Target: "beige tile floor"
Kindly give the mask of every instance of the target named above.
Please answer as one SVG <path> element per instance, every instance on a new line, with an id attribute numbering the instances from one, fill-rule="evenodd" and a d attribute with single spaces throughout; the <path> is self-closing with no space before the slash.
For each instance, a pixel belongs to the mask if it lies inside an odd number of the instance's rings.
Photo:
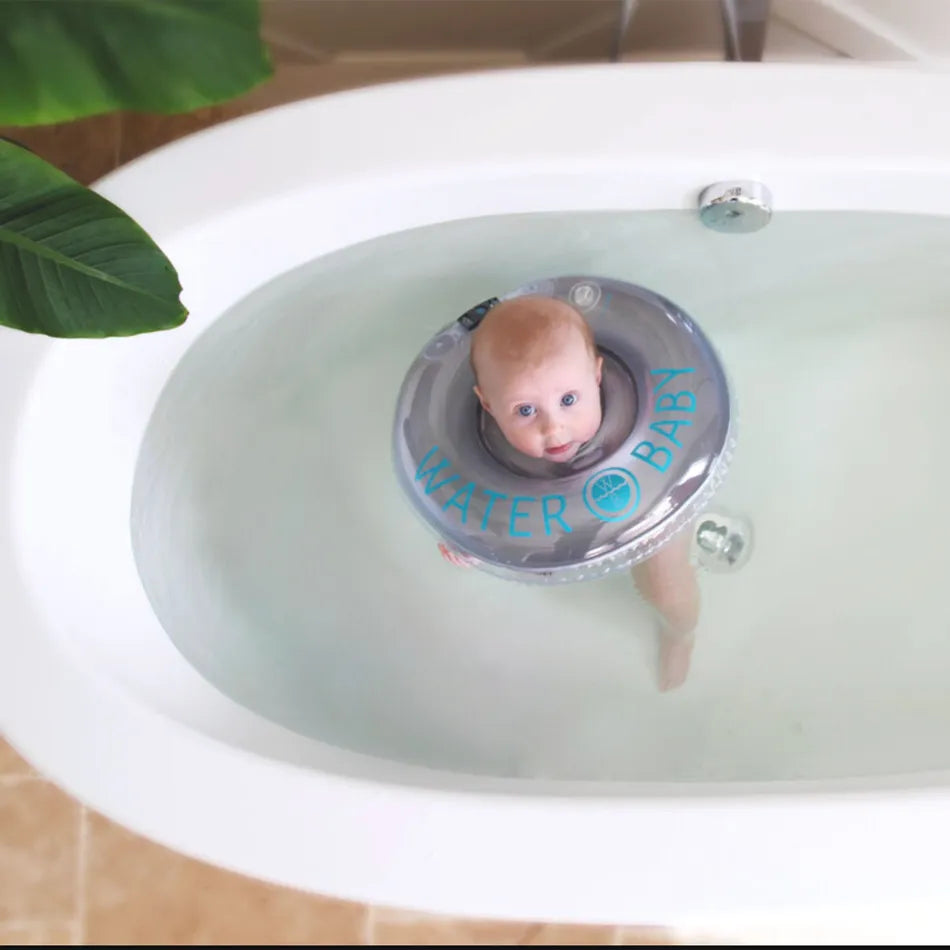
<path id="1" fill-rule="evenodd" d="M 646 925 L 606 927 L 448 919 L 355 904 L 271 886 L 181 856 L 126 831 L 77 802 L 35 772 L 0 737 L 0 945 L 111 944 L 587 944 L 673 944 L 671 931 Z M 318 64 L 286 64 L 267 85 L 227 104 L 176 117 L 123 114 L 92 118 L 56 126 L 25 129 L 0 129 L 0 134 L 16 139 L 84 183 L 90 183 L 121 164 L 167 142 L 235 116 L 299 98 L 382 81 L 463 70 L 523 65 L 526 61 L 516 53 L 481 57 L 433 55 L 402 59 L 383 56 Z"/>

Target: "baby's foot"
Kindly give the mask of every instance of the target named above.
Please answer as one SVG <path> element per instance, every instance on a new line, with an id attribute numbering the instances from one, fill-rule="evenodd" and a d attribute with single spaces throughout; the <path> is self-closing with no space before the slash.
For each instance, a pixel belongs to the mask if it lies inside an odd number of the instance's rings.
<path id="1" fill-rule="evenodd" d="M 684 636 L 665 632 L 661 634 L 660 649 L 660 672 L 659 683 L 661 691 L 668 691 L 683 685 L 689 671 L 691 658 L 696 638 L 690 635 Z"/>

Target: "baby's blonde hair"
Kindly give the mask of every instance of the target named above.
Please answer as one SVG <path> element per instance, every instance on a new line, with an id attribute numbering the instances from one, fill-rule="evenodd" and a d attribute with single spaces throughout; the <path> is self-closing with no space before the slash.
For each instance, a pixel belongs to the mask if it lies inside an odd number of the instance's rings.
<path id="1" fill-rule="evenodd" d="M 573 328 L 580 332 L 592 359 L 596 359 L 597 351 L 593 333 L 584 317 L 566 302 L 543 296 L 524 296 L 501 302 L 489 311 L 472 335 L 470 353 L 471 365 L 477 381 L 480 367 L 484 368 L 486 361 L 490 360 L 532 368 L 536 367 L 552 356 L 564 346 L 566 334 Z"/>

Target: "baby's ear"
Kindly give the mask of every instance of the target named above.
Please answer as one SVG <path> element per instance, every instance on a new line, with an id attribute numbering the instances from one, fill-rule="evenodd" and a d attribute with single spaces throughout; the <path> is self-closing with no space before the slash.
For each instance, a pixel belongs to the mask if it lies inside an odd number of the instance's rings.
<path id="1" fill-rule="evenodd" d="M 603 358 L 602 356 L 598 356 L 596 362 L 596 374 L 597 384 L 600 385 L 602 376 Z"/>
<path id="2" fill-rule="evenodd" d="M 490 407 L 483 394 L 477 385 L 472 388 L 477 397 L 483 409 L 487 412 L 491 413 Z"/>

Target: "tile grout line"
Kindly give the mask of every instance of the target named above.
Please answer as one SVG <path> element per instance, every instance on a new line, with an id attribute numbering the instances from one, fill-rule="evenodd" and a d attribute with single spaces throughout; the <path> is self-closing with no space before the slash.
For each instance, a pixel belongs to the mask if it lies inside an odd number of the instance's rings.
<path id="1" fill-rule="evenodd" d="M 79 820 L 76 868 L 77 880 L 75 921 L 76 941 L 77 945 L 86 945 L 87 889 L 89 831 L 88 808 L 83 804 L 80 811 Z"/>
<path id="2" fill-rule="evenodd" d="M 10 787 L 31 782 L 44 782 L 45 780 L 39 775 L 27 773 L 15 774 L 0 775 L 0 787 Z"/>
<path id="3" fill-rule="evenodd" d="M 300 40 L 287 34 L 282 30 L 271 27 L 262 29 L 261 34 L 262 39 L 269 44 L 306 57 L 307 62 L 303 65 L 325 65 L 333 61 L 334 55 L 328 50 L 313 46 L 309 42 Z M 274 56 L 275 61 L 278 56 Z"/>
<path id="4" fill-rule="evenodd" d="M 370 903 L 367 907 L 364 921 L 363 932 L 363 944 L 368 946 L 371 945 L 376 945 L 375 935 L 376 915 L 376 906 Z"/>

